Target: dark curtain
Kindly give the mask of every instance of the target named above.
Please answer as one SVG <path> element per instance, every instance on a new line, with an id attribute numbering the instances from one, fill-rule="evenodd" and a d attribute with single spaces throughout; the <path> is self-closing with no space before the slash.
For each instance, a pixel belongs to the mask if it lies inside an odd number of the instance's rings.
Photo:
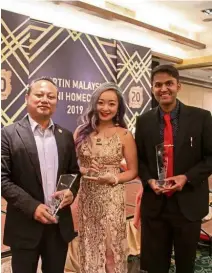
<path id="1" fill-rule="evenodd" d="M 159 106 L 158 105 L 158 103 L 155 99 L 152 93 L 152 106 L 151 104 L 152 108 Z M 154 61 L 153 59 L 152 64 L 152 70 L 161 63 L 158 62 L 160 61 Z"/>

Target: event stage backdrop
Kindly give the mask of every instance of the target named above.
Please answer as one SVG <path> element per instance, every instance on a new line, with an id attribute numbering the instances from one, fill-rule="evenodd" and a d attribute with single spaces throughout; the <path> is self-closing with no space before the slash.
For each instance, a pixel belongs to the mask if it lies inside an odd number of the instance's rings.
<path id="1" fill-rule="evenodd" d="M 56 122 L 72 131 L 76 128 L 78 119 L 89 103 L 91 95 L 97 86 L 106 81 L 110 81 L 117 82 L 123 91 L 123 95 L 127 106 L 126 120 L 130 130 L 134 131 L 136 116 L 150 109 L 151 105 L 150 77 L 152 58 L 150 48 L 148 48 L 110 39 L 106 39 L 58 27 L 44 22 L 36 21 L 28 17 L 18 14 L 2 10 L 2 43 L 1 41 L 2 49 L 1 53 L 2 61 L 1 87 L 2 111 L 1 125 L 6 126 L 26 116 L 25 94 L 28 84 L 34 79 L 41 76 L 49 76 L 53 78 L 59 89 L 59 98 L 57 110 L 53 118 Z M 133 214 L 134 210 L 134 202 L 138 184 L 132 185 L 126 189 L 127 203 L 126 211 L 128 216 Z M 1 216 L 2 228 L 2 238 L 5 218 L 4 212 Z M 6 202 L 2 198 L 2 211 L 6 210 Z M 2 251 L 8 250 L 7 246 L 2 246 Z M 72 209 L 73 216 L 76 216 L 76 209 Z M 78 217 L 74 217 L 75 225 Z"/>
<path id="2" fill-rule="evenodd" d="M 10 124 L 22 118 L 26 113 L 24 97 L 27 85 L 32 80 L 38 77 L 45 76 L 52 77 L 59 89 L 59 100 L 57 110 L 53 118 L 56 122 L 74 132 L 77 125 L 77 121 L 89 103 L 92 92 L 102 83 L 106 81 L 110 81 L 117 82 L 123 91 L 123 95 L 127 106 L 126 120 L 130 130 L 134 131 L 136 116 L 150 109 L 151 105 L 150 75 L 152 58 L 150 49 L 148 48 L 110 39 L 106 39 L 99 37 L 63 28 L 57 27 L 51 24 L 34 20 L 26 16 L 2 10 L 2 75 L 1 82 L 2 104 L 2 126 Z"/>
<path id="3" fill-rule="evenodd" d="M 30 18 L 22 15 L 17 14 L 2 10 L 1 31 L 1 122 L 2 126 L 10 124 L 17 120 L 21 119 L 26 113 L 25 108 L 24 96 L 27 88 L 28 83 L 29 69 L 29 48 L 30 26 Z"/>

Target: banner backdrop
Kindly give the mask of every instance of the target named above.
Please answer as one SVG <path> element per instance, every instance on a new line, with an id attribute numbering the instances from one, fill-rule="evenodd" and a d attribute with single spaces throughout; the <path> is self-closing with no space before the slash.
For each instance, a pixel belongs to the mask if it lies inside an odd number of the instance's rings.
<path id="1" fill-rule="evenodd" d="M 2 17 L 2 90 L 2 125 L 4 126 L 22 118 L 26 113 L 25 109 L 24 94 L 28 83 L 37 78 L 43 76 L 51 77 L 57 85 L 59 90 L 59 99 L 56 112 L 53 117 L 54 121 L 64 127 L 72 131 L 76 129 L 77 125 L 77 121 L 88 105 L 92 92 L 102 83 L 108 81 L 117 82 L 123 91 L 123 95 L 127 106 L 126 120 L 129 128 L 133 133 L 135 126 L 136 116 L 150 109 L 151 103 L 150 76 L 152 58 L 150 49 L 144 47 L 110 39 L 106 39 L 67 29 L 58 27 L 48 23 L 34 20 L 18 14 L 9 12 L 2 10 Z"/>
<path id="2" fill-rule="evenodd" d="M 151 50 L 147 48 L 123 42 L 117 41 L 117 73 L 117 82 L 123 91 L 123 95 L 126 103 L 127 108 L 126 115 L 126 120 L 130 131 L 134 132 L 136 120 L 136 117 L 141 114 L 145 111 L 150 110 L 151 106 L 151 84 L 150 80 L 152 59 Z"/>
<path id="3" fill-rule="evenodd" d="M 134 132 L 136 116 L 150 109 L 151 92 L 150 87 L 151 54 L 150 49 L 110 39 L 106 39 L 67 29 L 57 27 L 51 24 L 34 20 L 22 15 L 2 10 L 2 43 L 1 92 L 2 106 L 1 125 L 6 126 L 22 118 L 26 115 L 25 94 L 28 84 L 34 79 L 43 76 L 47 76 L 52 77 L 59 89 L 59 99 L 57 109 L 53 119 L 57 123 L 73 132 L 77 126 L 77 120 L 86 108 L 89 103 L 92 92 L 102 83 L 108 81 L 117 82 L 123 91 L 123 95 L 127 106 L 126 120 L 130 130 Z M 127 198 L 127 215 L 132 214 L 135 197 L 131 199 Z M 133 196 L 130 191 L 137 192 L 131 183 L 130 185 L 129 196 Z M 5 215 L 2 214 L 2 222 L 3 224 Z"/>
<path id="4" fill-rule="evenodd" d="M 29 66 L 29 47 L 30 27 L 29 23 L 31 18 L 21 15 L 2 10 L 1 31 L 1 125 L 3 126 L 11 124 L 15 121 L 20 119 L 26 114 L 24 97 L 26 89 L 28 84 Z"/>
<path id="5" fill-rule="evenodd" d="M 59 101 L 56 113 L 52 119 L 56 122 L 72 131 L 76 130 L 78 117 L 84 112 L 90 100 L 92 92 L 102 83 L 106 81 L 116 81 L 116 45 L 114 40 L 109 40 L 94 36 L 58 27 L 48 24 L 31 20 L 31 39 L 32 41 L 30 49 L 30 81 L 41 76 L 51 76 L 59 88 Z"/>

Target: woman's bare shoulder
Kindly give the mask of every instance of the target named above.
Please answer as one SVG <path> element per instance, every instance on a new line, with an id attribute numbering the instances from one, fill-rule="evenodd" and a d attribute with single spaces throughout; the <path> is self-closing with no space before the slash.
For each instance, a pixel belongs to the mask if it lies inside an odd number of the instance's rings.
<path id="1" fill-rule="evenodd" d="M 120 138 L 124 140 L 122 141 L 125 141 L 133 138 L 133 135 L 132 134 L 128 129 L 120 127 L 117 127 L 117 132 Z"/>

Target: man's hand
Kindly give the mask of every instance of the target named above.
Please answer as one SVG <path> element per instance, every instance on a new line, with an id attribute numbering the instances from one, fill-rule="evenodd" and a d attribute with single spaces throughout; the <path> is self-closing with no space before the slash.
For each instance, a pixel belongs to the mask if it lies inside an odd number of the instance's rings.
<path id="1" fill-rule="evenodd" d="M 49 211 L 49 207 L 44 204 L 40 204 L 36 209 L 34 213 L 34 219 L 37 221 L 41 222 L 43 224 L 55 224 L 57 223 L 57 219 L 51 215 L 48 211 Z"/>
<path id="2" fill-rule="evenodd" d="M 163 188 L 160 187 L 156 184 L 156 180 L 155 179 L 152 179 L 148 180 L 148 183 L 154 192 L 158 195 L 162 193 L 163 192 Z"/>
<path id="3" fill-rule="evenodd" d="M 52 197 L 55 198 L 60 198 L 62 201 L 60 205 L 60 209 L 61 209 L 66 206 L 71 205 L 74 199 L 74 196 L 72 192 L 68 189 L 66 190 L 58 191 L 54 193 Z"/>
<path id="4" fill-rule="evenodd" d="M 182 191 L 183 188 L 187 181 L 187 177 L 184 175 L 177 175 L 179 176 L 175 176 L 165 179 L 165 181 L 171 181 L 173 185 L 171 186 L 166 187 L 163 191 L 163 193 L 169 192 Z"/>

